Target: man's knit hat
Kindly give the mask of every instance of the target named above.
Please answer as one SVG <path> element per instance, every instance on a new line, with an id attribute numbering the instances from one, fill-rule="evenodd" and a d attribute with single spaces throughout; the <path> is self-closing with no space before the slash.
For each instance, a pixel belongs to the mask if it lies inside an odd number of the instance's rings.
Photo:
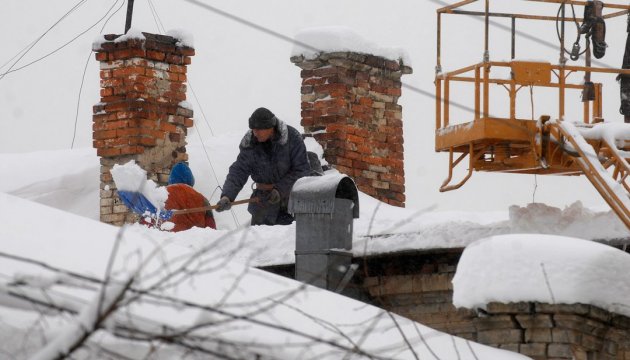
<path id="1" fill-rule="evenodd" d="M 278 120 L 273 113 L 269 110 L 263 107 L 261 107 L 254 111 L 249 119 L 249 129 L 267 129 L 274 128 L 276 125 Z"/>

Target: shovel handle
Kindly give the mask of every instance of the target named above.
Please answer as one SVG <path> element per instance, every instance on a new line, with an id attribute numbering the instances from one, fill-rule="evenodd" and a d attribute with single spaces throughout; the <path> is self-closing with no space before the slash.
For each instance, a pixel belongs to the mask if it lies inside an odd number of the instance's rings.
<path id="1" fill-rule="evenodd" d="M 199 212 L 217 209 L 220 205 L 210 205 L 208 206 L 195 208 L 175 210 L 170 210 L 172 211 L 172 215 L 179 215 L 197 212 Z M 248 203 L 257 203 L 259 200 L 259 198 L 255 197 L 254 198 L 239 200 L 232 202 L 231 201 L 231 205 L 238 205 Z"/>

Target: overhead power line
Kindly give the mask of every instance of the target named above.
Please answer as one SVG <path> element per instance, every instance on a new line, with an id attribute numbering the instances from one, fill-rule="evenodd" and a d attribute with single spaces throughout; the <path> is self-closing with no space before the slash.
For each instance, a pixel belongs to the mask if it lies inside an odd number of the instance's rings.
<path id="1" fill-rule="evenodd" d="M 93 24 L 68 41 L 52 51 L 41 57 L 26 64 L 14 69 L 10 69 L 1 75 L 0 79 L 7 74 L 11 73 L 16 72 L 32 65 L 50 56 L 64 48 L 73 42 L 96 26 L 105 19 L 118 2 L 120 0 L 116 0 L 112 6 L 108 9 L 104 16 L 99 19 Z M 106 20 L 109 21 L 109 19 Z"/>
<path id="2" fill-rule="evenodd" d="M 31 44 L 26 51 L 23 51 L 22 55 L 18 57 L 18 59 L 10 66 L 8 70 L 0 75 L 0 81 L 4 78 L 6 74 L 10 72 L 13 68 L 36 44 L 56 26 L 68 16 L 88 0 L 82 0 L 77 3 L 67 12 L 58 20 L 41 35 L 35 40 Z"/>
<path id="3" fill-rule="evenodd" d="M 286 42 L 297 45 L 309 50 L 317 52 L 323 52 L 322 50 L 303 42 L 238 16 L 212 6 L 197 0 L 184 0 L 192 4 L 223 17 L 227 18 L 258 31 L 262 32 Z M 558 45 L 544 40 L 538 37 L 516 30 L 515 33 L 522 37 L 536 42 L 552 49 L 558 49 Z M 435 94 L 431 91 L 424 90 L 420 88 L 402 82 L 402 87 L 423 96 L 435 99 Z M 475 113 L 473 108 L 451 100 L 449 105 L 472 113 Z M 500 29 L 511 33 L 511 28 L 493 20 L 489 20 L 490 25 Z M 452 5 L 441 0 L 428 0 L 441 6 L 445 6 Z M 613 68 L 613 67 L 602 62 L 593 61 L 593 63 L 602 67 Z M 463 15 L 475 18 L 480 21 L 484 21 L 483 17 L 468 15 Z"/>
<path id="4" fill-rule="evenodd" d="M 91 49 L 85 62 L 82 76 L 77 98 L 77 102 L 73 132 L 73 135 L 71 145 L 71 149 L 73 149 L 76 137 L 77 128 L 81 96 L 88 65 L 93 53 Z M 121 9 L 124 4 L 124 0 L 119 7 L 107 18 L 103 24 L 99 33 L 103 32 L 106 25 L 117 12 Z M 109 12 L 113 9 L 120 0 L 116 0 L 112 6 L 107 11 L 104 17 L 108 16 Z M 103 19 L 101 18 L 99 22 Z"/>

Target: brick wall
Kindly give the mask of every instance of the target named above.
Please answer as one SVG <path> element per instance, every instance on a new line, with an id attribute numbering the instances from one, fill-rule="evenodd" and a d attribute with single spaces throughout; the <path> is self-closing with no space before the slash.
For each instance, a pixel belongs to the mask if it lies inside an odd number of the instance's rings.
<path id="1" fill-rule="evenodd" d="M 489 303 L 486 310 L 477 312 L 469 309 L 456 309 L 452 303 L 452 282 L 458 258 L 437 252 L 430 257 L 426 254 L 413 258 L 394 255 L 387 259 L 379 259 L 379 263 L 386 264 L 377 274 L 372 274 L 364 279 L 363 284 L 371 296 L 370 301 L 386 309 L 441 331 L 494 347 L 521 353 L 537 360 L 630 360 L 630 318 L 603 310 L 592 305 L 576 304 L 551 304 L 527 302 L 505 304 Z M 387 264 L 409 264 L 410 265 L 396 268 Z M 375 267 L 372 260 L 371 268 Z"/>
<path id="2" fill-rule="evenodd" d="M 187 160 L 185 136 L 188 128 L 193 125 L 193 112 L 182 102 L 186 100 L 187 65 L 191 63 L 194 49 L 180 44 L 179 40 L 169 36 L 144 33 L 142 39 L 116 35 L 105 35 L 103 42 L 94 45 L 97 59 L 100 63 L 101 102 L 93 107 L 93 145 L 101 159 L 101 169 L 100 218 L 103 222 L 120 225 L 126 222 L 133 222 L 138 219 L 120 202 L 110 172 L 114 164 L 123 164 L 133 159 L 147 172 L 149 177 L 161 185 L 166 185 L 172 164 Z"/>
<path id="3" fill-rule="evenodd" d="M 474 340 L 476 335 L 476 329 L 473 322 L 476 315 L 473 311 L 465 309 L 457 309 L 452 303 L 453 288 L 452 283 L 456 268 L 452 261 L 442 263 L 426 264 L 420 268 L 420 272 L 413 274 L 403 274 L 372 276 L 365 278 L 364 285 L 377 304 L 388 310 L 419 322 L 428 326 L 447 333 Z"/>
<path id="4" fill-rule="evenodd" d="M 306 59 L 302 56 L 291 57 L 291 61 L 302 69 L 301 103 L 302 113 L 301 125 L 305 128 L 305 134 L 311 134 L 324 148 L 324 158 L 339 171 L 353 177 L 358 187 L 361 191 L 389 204 L 403 207 L 405 202 L 405 190 L 403 144 L 402 108 L 397 102 L 401 94 L 401 76 L 412 72 L 411 68 L 398 61 L 393 61 L 380 57 L 352 52 L 337 52 L 333 53 L 323 53 L 313 59 Z"/>

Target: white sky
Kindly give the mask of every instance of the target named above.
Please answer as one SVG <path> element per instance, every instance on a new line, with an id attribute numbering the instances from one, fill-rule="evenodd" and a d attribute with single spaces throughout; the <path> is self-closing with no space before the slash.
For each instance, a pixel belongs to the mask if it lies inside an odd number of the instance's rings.
<path id="1" fill-rule="evenodd" d="M 415 73 L 402 77 L 405 84 L 422 91 L 424 95 L 404 87 L 402 99 L 405 138 L 405 165 L 407 202 L 411 207 L 422 208 L 434 205 L 443 210 L 505 210 L 511 205 L 524 206 L 533 200 L 562 208 L 580 199 L 587 207 L 607 206 L 584 177 L 564 177 L 476 173 L 464 187 L 453 192 L 439 193 L 438 188 L 447 174 L 447 155 L 434 153 L 434 102 L 432 98 L 435 60 L 435 11 L 440 1 L 397 0 L 389 6 L 374 0 L 363 1 L 358 16 L 356 2 L 345 0 L 325 0 L 316 2 L 276 0 L 261 2 L 248 0 L 236 2 L 209 1 L 205 3 L 289 38 L 306 28 L 334 26 L 346 27 L 377 47 L 402 49 L 411 60 Z M 194 107 L 197 127 L 190 133 L 189 142 L 194 143 L 202 139 L 207 145 L 221 141 L 211 135 L 210 128 L 216 136 L 244 132 L 247 119 L 255 107 L 266 106 L 287 122 L 299 128 L 300 108 L 300 69 L 288 61 L 293 48 L 292 43 L 184 1 L 153 0 L 160 24 L 166 29 L 181 29 L 192 36 L 197 53 L 189 70 L 189 80 L 196 97 L 189 90 L 188 101 Z M 75 41 L 40 62 L 5 76 L 0 81 L 0 153 L 6 153 L 69 148 L 72 142 L 79 91 L 83 71 L 89 58 L 79 106 L 75 147 L 91 147 L 91 106 L 98 103 L 98 65 L 89 51 L 102 26 L 101 22 Z M 0 22 L 4 27 L 0 70 L 6 71 L 18 57 L 13 57 L 39 37 L 77 2 L 70 0 L 48 1 L 26 0 L 6 2 L 0 17 Z M 14 67 L 25 65 L 56 49 L 98 21 L 116 1 L 86 2 L 48 33 Z M 443 19 L 445 37 L 450 29 L 467 29 L 465 36 L 444 41 L 442 52 L 443 68 L 450 69 L 481 60 L 482 54 L 480 21 L 462 16 L 448 16 Z M 611 66 L 620 66 L 626 34 L 624 18 L 608 21 L 607 26 L 608 53 L 602 61 Z M 558 59 L 557 51 L 525 38 L 517 40 L 517 58 Z M 156 33 L 160 32 L 147 1 L 136 1 L 133 28 Z M 612 80 L 604 86 L 604 111 L 607 121 L 620 121 L 617 85 Z M 493 27 L 491 34 L 491 58 L 497 60 L 509 59 L 509 32 Z M 552 23 L 518 23 L 520 29 L 555 46 Z M 124 6 L 107 24 L 103 33 L 121 33 L 124 27 Z M 536 92 L 536 116 L 544 113 L 555 114 L 555 108 L 544 105 L 546 92 Z M 219 161 L 212 152 L 209 159 L 198 163 L 194 169 L 204 176 L 212 177 L 211 163 Z M 529 95 L 522 93 L 519 116 L 530 116 Z M 469 115 L 454 108 L 451 113 L 454 118 L 468 119 Z M 497 11 L 505 10 L 500 2 L 495 2 Z M 510 21 L 498 19 L 499 24 L 508 26 Z M 555 14 L 556 6 L 546 9 Z M 225 171 L 212 164 L 217 172 Z"/>

